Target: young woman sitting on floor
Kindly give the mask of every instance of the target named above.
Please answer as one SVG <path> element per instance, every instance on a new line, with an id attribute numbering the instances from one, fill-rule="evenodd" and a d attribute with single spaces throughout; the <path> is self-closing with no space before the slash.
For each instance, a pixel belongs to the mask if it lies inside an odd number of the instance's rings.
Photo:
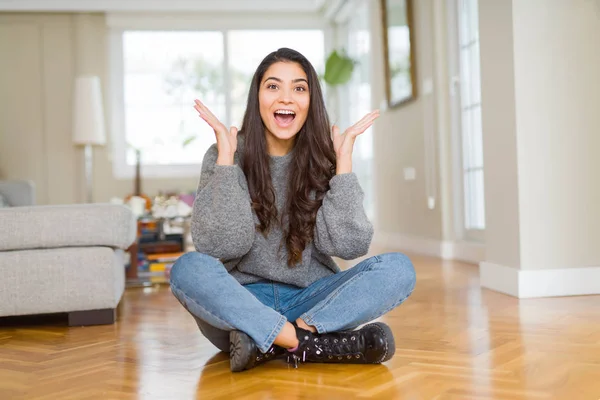
<path id="1" fill-rule="evenodd" d="M 197 251 L 186 254 L 177 261 L 171 270 L 171 288 L 174 295 L 195 319 L 202 333 L 222 351 L 230 352 L 231 371 L 242 371 L 282 356 L 295 363 L 306 362 L 375 364 L 390 360 L 396 348 L 391 329 L 381 321 L 353 330 L 392 310 L 406 300 L 415 287 L 415 272 L 411 262 L 404 254 L 390 253 L 373 256 L 342 272 L 332 257 L 350 260 L 365 255 L 370 245 L 374 230 L 363 209 L 363 193 L 352 167 L 352 153 L 355 139 L 373 124 L 379 113 L 374 110 L 344 132 L 330 124 L 317 75 L 311 63 L 297 51 L 282 48 L 266 56 L 253 76 L 241 129 L 227 129 L 200 100 L 195 100 L 195 110 L 214 130 L 217 142 L 205 153 L 192 218 L 192 237 Z"/>

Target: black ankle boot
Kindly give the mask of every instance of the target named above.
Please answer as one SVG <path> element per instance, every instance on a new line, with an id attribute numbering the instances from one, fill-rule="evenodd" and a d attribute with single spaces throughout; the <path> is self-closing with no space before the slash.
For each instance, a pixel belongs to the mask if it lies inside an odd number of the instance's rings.
<path id="1" fill-rule="evenodd" d="M 288 352 L 288 362 L 292 363 L 297 367 L 298 362 L 342 363 L 361 364 L 377 364 L 390 360 L 395 352 L 395 341 L 391 330 L 385 323 L 377 322 L 365 326 L 359 330 L 354 331 L 334 332 L 322 334 L 315 333 L 296 327 L 297 336 L 300 342 L 297 350 L 293 352 Z"/>
<path id="2" fill-rule="evenodd" d="M 243 332 L 239 331 L 230 331 L 230 368 L 232 372 L 238 372 L 250 369 L 271 360 L 283 357 L 287 352 L 286 350 L 278 346 L 273 345 L 266 353 L 261 353 L 253 339 Z"/>

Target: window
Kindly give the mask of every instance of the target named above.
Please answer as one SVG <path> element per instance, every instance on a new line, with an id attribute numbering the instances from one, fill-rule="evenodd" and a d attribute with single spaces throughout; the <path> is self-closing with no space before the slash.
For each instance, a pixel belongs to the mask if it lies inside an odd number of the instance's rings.
<path id="1" fill-rule="evenodd" d="M 113 82 L 113 89 L 116 93 L 114 120 L 114 172 L 117 177 L 132 177 L 136 148 L 141 151 L 144 177 L 169 177 L 198 176 L 203 154 L 215 141 L 214 132 L 197 114 L 193 108 L 193 99 L 200 98 L 224 124 L 240 127 L 245 108 L 249 86 L 253 73 L 264 56 L 280 47 L 291 47 L 303 53 L 313 64 L 318 73 L 323 73 L 325 61 L 324 32 L 318 29 L 303 30 L 228 30 L 220 31 L 124 30 L 111 42 L 122 57 L 114 62 L 112 72 L 119 72 Z"/>
<path id="2" fill-rule="evenodd" d="M 483 240 L 483 231 L 485 227 L 483 137 L 482 138 L 480 56 L 479 45 L 477 0 L 456 0 L 457 10 L 455 18 L 457 27 L 456 35 L 457 39 L 456 51 L 457 73 L 454 80 L 460 87 L 458 104 L 456 105 L 453 118 L 457 121 L 456 127 L 459 153 L 456 157 L 460 160 L 459 175 L 456 181 L 460 183 L 462 195 L 462 210 L 457 214 L 462 216 L 462 230 L 465 239 Z"/>
<path id="3" fill-rule="evenodd" d="M 165 165 L 198 163 L 198 154 L 203 154 L 214 141 L 214 134 L 207 124 L 200 124 L 192 107 L 194 98 L 201 98 L 216 116 L 225 122 L 224 61 L 223 33 L 219 32 L 162 32 L 128 31 L 123 36 L 125 135 L 127 146 L 127 165 L 135 165 L 135 147 L 141 150 L 144 164 Z M 195 139 L 186 145 L 191 138 Z"/>
<path id="4" fill-rule="evenodd" d="M 355 123 L 365 115 L 373 110 L 371 102 L 370 49 L 369 6 L 367 2 L 361 2 L 347 22 L 347 55 L 358 61 L 350 82 L 346 85 L 347 95 L 343 96 L 341 107 L 341 113 L 343 124 L 342 129 Z M 356 141 L 353 156 L 353 169 L 358 178 L 365 195 L 364 207 L 369 218 L 374 218 L 375 211 L 374 207 L 373 150 L 372 128 L 368 128 Z"/>

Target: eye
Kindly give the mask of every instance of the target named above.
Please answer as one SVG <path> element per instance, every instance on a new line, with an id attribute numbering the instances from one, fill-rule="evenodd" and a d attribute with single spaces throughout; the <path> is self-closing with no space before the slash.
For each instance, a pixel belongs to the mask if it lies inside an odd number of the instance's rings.
<path id="1" fill-rule="evenodd" d="M 277 85 L 275 84 L 271 84 L 273 83 L 267 85 L 267 89 L 274 90 L 278 89 L 277 88 Z"/>
<path id="2" fill-rule="evenodd" d="M 296 87 L 296 90 L 300 92 L 304 92 L 307 91 L 307 88 L 303 86 L 300 86 Z"/>

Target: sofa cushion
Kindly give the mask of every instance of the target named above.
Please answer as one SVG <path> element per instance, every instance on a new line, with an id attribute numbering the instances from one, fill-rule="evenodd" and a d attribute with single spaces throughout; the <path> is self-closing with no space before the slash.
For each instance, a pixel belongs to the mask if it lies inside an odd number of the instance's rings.
<path id="1" fill-rule="evenodd" d="M 128 207 L 122 205 L 106 204 L 76 204 L 72 205 L 42 206 L 15 207 L 0 209 L 0 251 L 48 248 L 98 246 L 102 246 L 125 249 L 132 244 L 135 239 L 137 226 L 134 215 Z"/>
<path id="2" fill-rule="evenodd" d="M 26 315 L 116 308 L 124 291 L 125 280 L 124 267 L 124 251 L 103 247 L 69 248 L 0 252 L 0 316 Z"/>

